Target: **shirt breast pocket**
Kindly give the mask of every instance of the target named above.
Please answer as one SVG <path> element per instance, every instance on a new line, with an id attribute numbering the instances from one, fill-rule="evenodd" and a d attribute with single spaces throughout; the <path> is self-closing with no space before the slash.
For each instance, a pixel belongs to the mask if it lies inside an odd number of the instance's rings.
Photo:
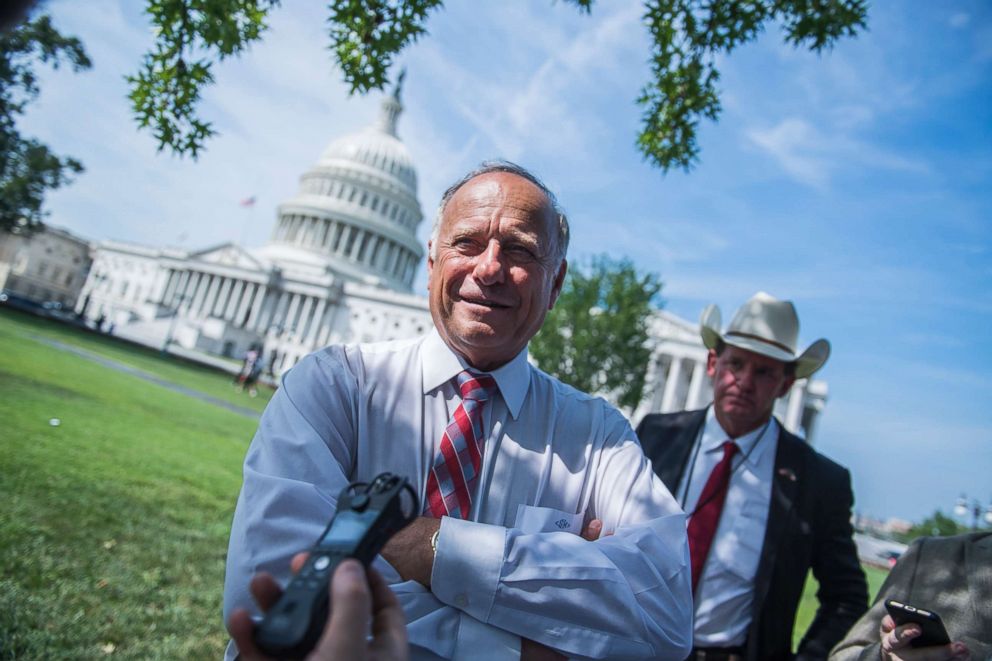
<path id="1" fill-rule="evenodd" d="M 717 554 L 721 563 L 732 573 L 747 581 L 752 581 L 756 574 L 766 530 L 768 504 L 752 501 L 746 501 L 730 527 L 727 534 L 717 541 Z"/>
<path id="2" fill-rule="evenodd" d="M 580 535 L 583 521 L 582 515 L 549 508 L 519 504 L 517 510 L 515 522 L 513 527 L 527 534 L 533 534 L 547 532 L 569 532 Z"/>

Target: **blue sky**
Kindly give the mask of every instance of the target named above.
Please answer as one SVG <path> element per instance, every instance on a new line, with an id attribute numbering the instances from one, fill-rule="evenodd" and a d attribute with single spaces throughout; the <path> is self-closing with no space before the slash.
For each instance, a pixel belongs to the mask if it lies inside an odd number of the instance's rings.
<path id="1" fill-rule="evenodd" d="M 662 174 L 646 164 L 633 146 L 641 115 L 633 102 L 647 76 L 648 45 L 638 3 L 598 3 L 589 16 L 564 3 L 515 1 L 484 3 L 452 1 L 427 24 L 430 34 L 401 55 L 408 72 L 400 131 L 419 168 L 421 205 L 429 218 L 445 185 L 485 158 L 505 157 L 533 168 L 558 194 L 573 223 L 572 260 L 604 251 L 661 274 L 665 307 L 689 320 L 714 301 L 726 316 L 758 289 L 796 301 L 802 321 L 801 342 L 830 338 L 834 354 L 822 373 L 831 395 L 818 433 L 818 449 L 852 469 L 859 512 L 919 519 L 938 508 L 949 511 L 960 494 L 992 502 L 992 352 L 988 347 L 992 308 L 992 6 L 981 0 L 880 2 L 870 9 L 869 31 L 818 56 L 785 45 L 773 26 L 759 40 L 720 59 L 723 115 L 700 128 L 701 162 L 691 173 Z M 373 121 L 380 97 L 349 98 L 327 51 L 322 3 L 287 3 L 273 11 L 268 37 L 243 58 L 218 65 L 201 112 L 220 132 L 197 163 L 156 153 L 153 139 L 137 132 L 128 107 L 123 76 L 134 71 L 153 37 L 136 1 L 60 1 L 47 3 L 59 27 L 82 38 L 95 64 L 91 71 L 45 73 L 42 96 L 20 126 L 88 167 L 73 185 L 49 197 L 50 221 L 86 237 L 198 248 L 229 240 L 260 246 L 273 226 L 276 205 L 294 194 L 299 177 L 333 138 Z M 254 194 L 258 202 L 251 210 L 237 202 Z"/>

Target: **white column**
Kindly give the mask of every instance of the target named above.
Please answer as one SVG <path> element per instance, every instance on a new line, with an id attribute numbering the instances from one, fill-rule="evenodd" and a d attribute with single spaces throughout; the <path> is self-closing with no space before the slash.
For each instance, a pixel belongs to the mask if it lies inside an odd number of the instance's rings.
<path id="1" fill-rule="evenodd" d="M 294 325 L 293 333 L 297 337 L 302 339 L 307 326 L 308 318 L 313 302 L 313 298 L 309 296 L 301 296 L 303 302 L 298 321 Z"/>
<path id="2" fill-rule="evenodd" d="M 332 332 L 334 324 L 336 320 L 338 312 L 342 306 L 340 301 L 329 304 L 326 314 L 326 321 L 322 323 L 322 327 L 318 334 L 317 345 L 322 347 L 326 345 Z"/>
<path id="3" fill-rule="evenodd" d="M 333 254 L 335 237 L 339 235 L 341 226 L 339 221 L 331 219 L 329 222 L 329 226 L 326 238 L 323 247 L 326 252 Z"/>
<path id="4" fill-rule="evenodd" d="M 205 317 L 210 316 L 217 297 L 218 290 L 220 285 L 220 276 L 216 275 L 211 275 L 209 288 L 201 310 L 203 316 Z"/>
<path id="5" fill-rule="evenodd" d="M 787 410 L 784 423 L 787 430 L 796 434 L 800 431 L 800 427 L 805 390 L 806 380 L 795 382 L 790 390 L 787 402 Z"/>
<path id="6" fill-rule="evenodd" d="M 268 332 L 274 322 L 275 317 L 285 296 L 285 292 L 281 290 L 273 290 L 267 297 L 267 302 L 256 325 L 256 329 L 260 332 Z M 281 352 L 281 348 L 276 347 Z"/>
<path id="7" fill-rule="evenodd" d="M 191 315 L 197 314 L 201 306 L 206 293 L 207 288 L 209 284 L 209 280 L 205 273 L 198 272 L 194 295 L 190 308 Z"/>
<path id="8" fill-rule="evenodd" d="M 162 291 L 162 295 L 159 301 L 160 305 L 166 305 L 169 297 L 176 284 L 178 275 L 176 271 L 170 268 L 168 268 L 164 287 Z"/>
<path id="9" fill-rule="evenodd" d="M 352 260 L 357 261 L 359 252 L 365 232 L 356 228 L 355 231 L 355 238 L 352 244 L 351 250 L 347 256 Z"/>
<path id="10" fill-rule="evenodd" d="M 256 284 L 253 304 L 247 320 L 246 327 L 250 327 L 257 326 L 259 316 L 266 292 L 266 287 L 262 284 Z"/>
<path id="11" fill-rule="evenodd" d="M 173 304 L 181 288 L 183 273 L 173 269 L 170 269 L 171 276 L 162 297 L 162 305 L 169 307 L 173 307 Z"/>
<path id="12" fill-rule="evenodd" d="M 289 305 L 285 317 L 286 323 L 283 328 L 287 333 L 291 333 L 294 329 L 296 324 L 294 317 L 299 305 L 301 296 L 299 294 L 293 293 L 290 298 Z"/>
<path id="13" fill-rule="evenodd" d="M 304 345 L 311 348 L 315 348 L 314 346 L 318 333 L 322 327 L 323 318 L 327 301 L 322 297 L 317 300 L 316 308 L 313 315 L 313 319 L 307 336 L 304 341 Z"/>
<path id="14" fill-rule="evenodd" d="M 395 250 L 389 261 L 387 272 L 389 276 L 394 277 L 399 266 L 399 262 L 401 261 L 403 252 L 400 246 L 396 244 Z"/>
<path id="15" fill-rule="evenodd" d="M 246 316 L 251 299 L 252 291 L 259 286 L 255 283 L 246 282 L 241 294 L 235 315 L 235 322 L 238 326 L 247 327 Z"/>
<path id="16" fill-rule="evenodd" d="M 184 280 L 182 286 L 179 291 L 180 296 L 182 300 L 179 307 L 188 311 L 194 289 L 195 273 L 192 271 L 186 271 Z"/>
<path id="17" fill-rule="evenodd" d="M 226 306 L 228 296 L 230 292 L 232 281 L 229 277 L 223 277 L 219 289 L 216 301 L 211 307 L 211 311 L 215 316 L 223 317 L 224 310 Z"/>
<path id="18" fill-rule="evenodd" d="M 695 360 L 685 407 L 688 410 L 699 408 L 701 404 L 701 395 L 705 381 L 705 364 Z"/>
<path id="19" fill-rule="evenodd" d="M 289 300 L 290 294 L 286 291 L 282 289 L 275 305 L 272 309 L 272 313 L 267 320 L 266 328 L 261 330 L 268 330 L 268 328 L 276 324 L 282 325 L 281 323 L 285 318 L 285 311 Z M 280 346 L 280 353 L 282 353 L 282 347 Z"/>
<path id="20" fill-rule="evenodd" d="M 245 289 L 245 281 L 239 279 L 232 281 L 232 285 L 230 295 L 224 311 L 224 317 L 229 320 L 236 323 L 239 321 L 236 314 L 238 308 Z"/>
<path id="21" fill-rule="evenodd" d="M 681 376 L 682 358 L 676 356 L 672 356 L 670 367 L 666 376 L 665 388 L 661 406 L 661 412 L 665 413 L 675 411 L 675 399 L 678 383 Z"/>

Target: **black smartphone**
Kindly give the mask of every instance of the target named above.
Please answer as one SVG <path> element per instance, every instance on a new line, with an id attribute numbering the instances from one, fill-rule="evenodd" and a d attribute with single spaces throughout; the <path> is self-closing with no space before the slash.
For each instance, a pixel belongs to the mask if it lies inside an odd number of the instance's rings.
<path id="1" fill-rule="evenodd" d="M 915 623 L 920 625 L 923 633 L 910 642 L 911 647 L 921 647 L 945 645 L 950 644 L 950 639 L 942 621 L 937 613 L 900 602 L 889 598 L 884 604 L 888 612 L 898 626 L 909 623 Z"/>

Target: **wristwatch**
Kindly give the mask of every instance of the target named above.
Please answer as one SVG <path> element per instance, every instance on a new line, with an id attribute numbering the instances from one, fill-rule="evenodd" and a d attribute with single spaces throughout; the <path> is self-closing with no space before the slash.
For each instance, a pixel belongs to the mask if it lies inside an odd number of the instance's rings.
<path id="1" fill-rule="evenodd" d="M 440 531 L 440 527 L 430 536 L 430 543 L 432 551 L 435 556 L 437 552 L 437 544 Z"/>

